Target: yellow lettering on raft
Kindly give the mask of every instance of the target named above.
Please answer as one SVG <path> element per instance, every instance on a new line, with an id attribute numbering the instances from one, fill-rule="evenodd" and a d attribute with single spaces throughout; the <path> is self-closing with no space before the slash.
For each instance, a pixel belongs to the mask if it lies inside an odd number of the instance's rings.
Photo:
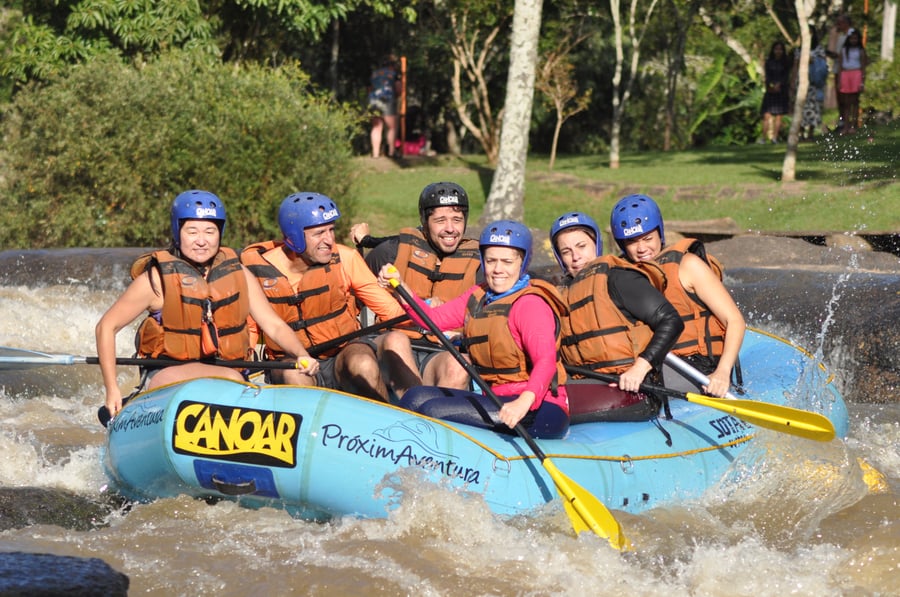
<path id="1" fill-rule="evenodd" d="M 199 455 L 220 456 L 247 453 L 259 454 L 274 458 L 291 466 L 295 463 L 291 440 L 296 430 L 296 422 L 293 416 L 283 413 L 263 413 L 253 410 L 231 409 L 231 415 L 227 421 L 218 408 L 213 412 L 208 404 L 190 404 L 181 409 L 176 420 L 173 444 L 176 449 Z"/>

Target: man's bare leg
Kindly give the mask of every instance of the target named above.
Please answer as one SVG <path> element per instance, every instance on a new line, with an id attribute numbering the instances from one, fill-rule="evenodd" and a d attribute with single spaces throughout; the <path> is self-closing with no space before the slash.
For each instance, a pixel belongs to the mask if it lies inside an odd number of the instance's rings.
<path id="1" fill-rule="evenodd" d="M 406 334 L 398 331 L 391 331 L 379 336 L 376 340 L 379 360 L 386 365 L 388 373 L 388 382 L 398 398 L 402 396 L 410 388 L 418 385 L 422 385 L 423 381 L 418 372 L 418 367 L 410 339 Z"/>
<path id="2" fill-rule="evenodd" d="M 454 389 L 466 390 L 470 389 L 470 378 L 468 374 L 465 370 L 450 353 L 445 351 L 440 353 L 434 357 L 427 363 L 423 373 L 423 385 L 437 386 Z M 463 358 L 468 358 L 464 354 Z"/>
<path id="3" fill-rule="evenodd" d="M 335 362 L 335 377 L 340 388 L 363 396 L 388 402 L 388 390 L 381 376 L 380 367 L 375 354 L 371 347 L 363 343 L 352 343 L 345 347 L 338 355 Z"/>

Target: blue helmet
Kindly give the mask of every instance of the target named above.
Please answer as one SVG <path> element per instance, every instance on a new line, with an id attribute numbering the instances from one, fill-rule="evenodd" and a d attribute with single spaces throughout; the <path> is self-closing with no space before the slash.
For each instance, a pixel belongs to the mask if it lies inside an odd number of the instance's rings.
<path id="1" fill-rule="evenodd" d="M 484 249 L 490 246 L 511 247 L 524 251 L 524 256 L 520 276 L 526 273 L 531 258 L 532 248 L 532 236 L 530 230 L 521 223 L 509 220 L 500 220 L 487 225 L 482 232 L 479 241 L 479 246 L 481 253 L 482 271 L 485 271 L 484 262 Z"/>
<path id="2" fill-rule="evenodd" d="M 189 190 L 178 195 L 174 200 L 171 207 L 171 229 L 175 247 L 180 247 L 180 233 L 183 222 L 190 219 L 203 220 L 211 220 L 216 222 L 220 232 L 220 238 L 224 233 L 226 214 L 224 204 L 215 194 L 201 190 Z"/>
<path id="3" fill-rule="evenodd" d="M 591 217 L 581 212 L 571 212 L 562 215 L 553 222 L 550 232 L 550 239 L 554 254 L 561 268 L 566 271 L 566 269 L 556 245 L 556 236 L 561 232 L 570 228 L 587 228 L 594 237 L 596 245 L 596 257 L 602 256 L 603 250 L 602 239 L 598 225 Z"/>
<path id="4" fill-rule="evenodd" d="M 340 213 L 335 203 L 327 196 L 312 192 L 302 192 L 292 194 L 285 198 L 280 206 L 278 219 L 280 228 L 284 236 L 284 241 L 288 248 L 298 254 L 302 254 L 306 248 L 305 229 L 334 222 L 340 218 Z"/>
<path id="5" fill-rule="evenodd" d="M 664 226 L 662 216 L 658 206 L 650 196 L 639 194 L 633 194 L 620 199 L 613 207 L 610 218 L 610 228 L 613 236 L 620 248 L 624 251 L 624 241 L 650 233 L 655 229 L 659 229 L 660 239 L 663 246 L 665 245 Z"/>

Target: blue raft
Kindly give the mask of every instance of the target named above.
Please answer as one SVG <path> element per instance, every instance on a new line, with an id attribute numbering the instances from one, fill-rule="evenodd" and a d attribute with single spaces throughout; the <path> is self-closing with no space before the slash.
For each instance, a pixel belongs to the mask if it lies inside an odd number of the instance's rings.
<path id="1" fill-rule="evenodd" d="M 272 506 L 287 509 L 293 516 L 321 520 L 336 516 L 385 517 L 398 498 L 382 485 L 402 469 L 417 468 L 428 479 L 483 496 L 492 511 L 508 516 L 533 511 L 558 497 L 553 481 L 521 438 L 432 419 L 386 404 L 337 391 L 289 386 L 262 386 L 211 378 L 165 386 L 136 396 L 109 425 L 104 465 L 115 489 L 125 497 L 143 501 L 184 494 L 207 498 L 230 498 L 250 507 Z M 671 436 L 671 446 L 654 422 L 598 422 L 573 425 L 564 440 L 537 440 L 559 470 L 612 509 L 636 513 L 652 507 L 697 497 L 722 478 L 734 459 L 754 439 L 755 427 L 719 410 L 676 399 L 671 401 L 672 420 L 656 420 Z M 821 412 L 833 422 L 838 438 L 847 434 L 848 414 L 832 376 L 810 354 L 784 340 L 758 331 L 748 330 L 740 355 L 747 398 Z"/>

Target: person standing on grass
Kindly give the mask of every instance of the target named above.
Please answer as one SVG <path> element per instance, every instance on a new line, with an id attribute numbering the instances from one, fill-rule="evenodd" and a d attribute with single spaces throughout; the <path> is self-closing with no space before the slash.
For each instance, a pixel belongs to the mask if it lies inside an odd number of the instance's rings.
<path id="1" fill-rule="evenodd" d="M 778 142 L 781 128 L 783 115 L 788 113 L 790 109 L 790 80 L 792 69 L 792 61 L 783 42 L 775 41 L 765 62 L 765 92 L 763 98 L 761 110 L 763 118 L 762 127 L 762 135 L 757 143 L 762 144 L 768 142 L 774 144 Z"/>
<path id="2" fill-rule="evenodd" d="M 372 148 L 372 158 L 381 158 L 384 140 L 387 144 L 387 156 L 393 158 L 396 154 L 396 143 L 398 124 L 397 99 L 399 94 L 400 78 L 398 71 L 396 55 L 391 54 L 383 58 L 379 66 L 371 74 L 367 100 L 371 119 L 370 139 Z"/>
<path id="3" fill-rule="evenodd" d="M 811 48 L 808 65 L 808 86 L 807 95 L 803 105 L 799 131 L 801 140 L 813 141 L 816 131 L 822 129 L 822 116 L 825 94 L 825 90 L 828 80 L 829 69 L 824 48 L 819 43 L 819 38 L 815 28 L 810 27 L 811 43 Z M 794 67 L 792 77 L 792 88 L 796 94 L 799 83 L 799 64 L 800 50 L 798 47 L 795 51 Z"/>
<path id="4" fill-rule="evenodd" d="M 839 90 L 844 97 L 844 101 L 841 111 L 841 119 L 845 124 L 840 134 L 851 134 L 857 131 L 859 124 L 860 95 L 864 90 L 868 58 L 858 30 L 851 30 L 847 36 L 839 57 L 840 69 L 838 77 L 839 81 Z"/>
<path id="5" fill-rule="evenodd" d="M 852 23 L 849 16 L 841 14 L 836 19 L 834 25 L 829 33 L 826 55 L 832 59 L 832 69 L 836 103 L 838 109 L 839 115 L 844 115 L 844 104 L 847 98 L 840 92 L 840 59 L 841 51 L 852 28 Z M 842 131 L 845 123 L 839 119 L 837 130 Z"/>

